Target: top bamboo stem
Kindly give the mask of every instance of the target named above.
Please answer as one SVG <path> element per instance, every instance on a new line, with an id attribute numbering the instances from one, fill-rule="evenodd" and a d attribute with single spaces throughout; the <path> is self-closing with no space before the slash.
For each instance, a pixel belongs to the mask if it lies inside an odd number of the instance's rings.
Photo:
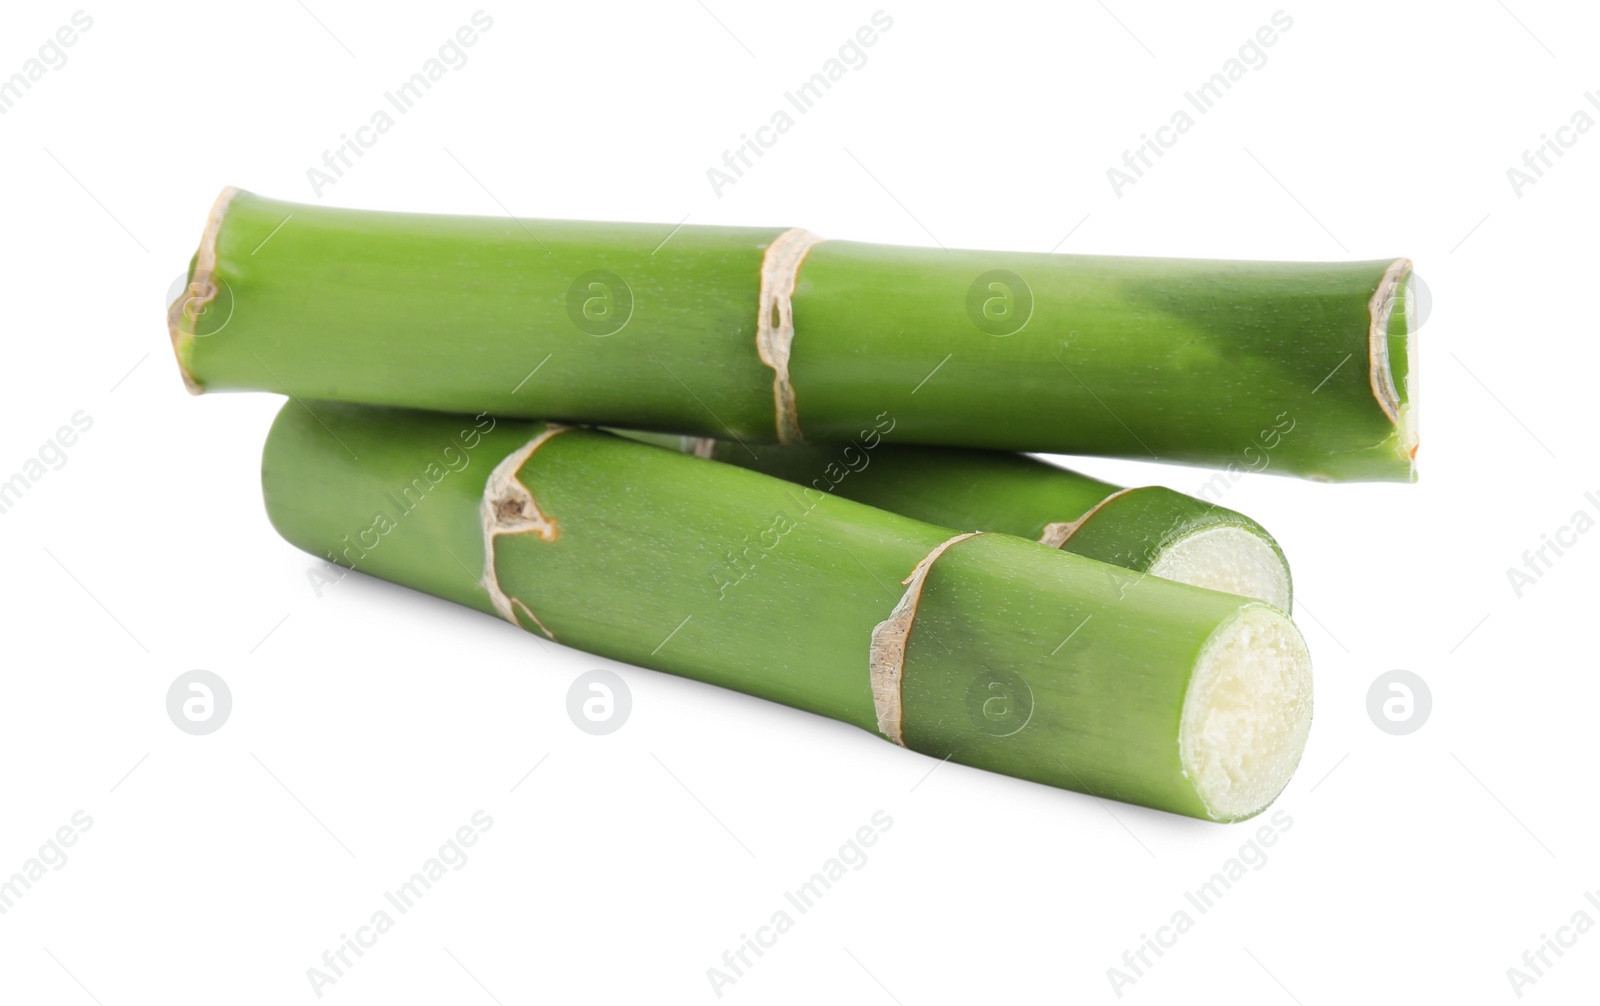
<path id="1" fill-rule="evenodd" d="M 801 231 L 398 214 L 288 204 L 228 189 L 213 211 L 185 293 L 168 314 L 175 350 L 192 390 L 269 390 L 313 398 L 656 429 L 745 441 L 844 441 L 891 415 L 899 442 L 1128 457 L 1284 473 L 1331 481 L 1411 481 L 1415 448 L 1407 261 L 1296 263 L 1120 258 L 893 247 L 818 239 Z"/>

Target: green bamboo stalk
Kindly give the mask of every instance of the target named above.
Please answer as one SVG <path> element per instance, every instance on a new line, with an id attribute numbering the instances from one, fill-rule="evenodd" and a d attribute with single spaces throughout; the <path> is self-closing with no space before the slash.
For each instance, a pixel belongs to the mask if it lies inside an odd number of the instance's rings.
<path id="1" fill-rule="evenodd" d="M 1306 264 L 1117 258 L 893 247 L 816 239 L 802 231 L 396 214 L 283 203 L 228 189 L 208 222 L 186 291 L 168 313 L 175 351 L 192 390 L 271 390 L 312 398 L 613 425 L 748 441 L 843 442 L 887 412 L 905 443 L 1132 457 L 1215 466 L 1238 465 L 1286 423 L 1295 431 L 1271 446 L 1272 471 L 1326 480 L 1411 480 L 1416 439 L 1410 396 L 1408 260 Z"/>
<path id="2" fill-rule="evenodd" d="M 1279 611 L 1259 602 L 1134 573 L 1001 533 L 968 536 L 755 473 L 586 429 L 309 401 L 285 405 L 268 437 L 262 468 L 267 513 L 284 538 L 315 555 L 503 617 L 566 645 L 749 693 L 871 730 L 926 754 L 1052 785 L 1218 821 L 1247 817 L 1265 808 L 1288 781 L 1303 747 L 1311 711 L 1309 658 L 1297 630 Z"/>
<path id="3" fill-rule="evenodd" d="M 1123 568 L 1264 600 L 1289 613 L 1293 592 L 1287 560 L 1275 539 L 1258 522 L 1243 514 L 1161 486 L 1124 488 L 1018 453 L 887 444 L 883 439 L 892 427 L 867 431 L 847 445 L 763 446 L 754 451 L 734 442 L 626 431 L 624 436 L 746 468 L 950 529 L 996 531 L 1030 539 Z"/>

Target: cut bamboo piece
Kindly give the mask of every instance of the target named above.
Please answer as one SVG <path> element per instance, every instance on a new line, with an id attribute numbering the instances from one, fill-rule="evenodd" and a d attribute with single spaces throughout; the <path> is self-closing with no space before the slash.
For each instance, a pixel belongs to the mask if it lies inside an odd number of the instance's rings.
<path id="1" fill-rule="evenodd" d="M 282 203 L 229 189 L 218 201 L 168 325 L 185 379 L 194 390 L 265 390 L 312 398 L 611 425 L 750 441 L 841 442 L 889 414 L 901 442 L 1141 458 L 1226 467 L 1267 451 L 1271 471 L 1327 480 L 1411 480 L 1415 447 L 1407 260 L 1324 264 L 1115 258 L 894 247 L 820 239 L 804 231 L 397 214 Z"/>
<path id="2" fill-rule="evenodd" d="M 847 445 L 762 446 L 753 450 L 732 442 L 629 431 L 622 434 L 646 442 L 754 470 L 808 487 L 952 529 L 1006 532 L 1132 570 L 1263 600 L 1289 613 L 1293 593 L 1288 563 L 1276 541 L 1258 522 L 1243 514 L 1161 486 L 1122 488 L 1026 455 L 965 449 L 891 445 L 883 439 L 892 429 L 867 431 Z"/>
<path id="3" fill-rule="evenodd" d="M 1261 811 L 1286 784 L 1301 755 L 1311 715 L 1311 675 L 1305 644 L 1285 615 L 1259 602 L 1138 574 L 1000 533 L 955 536 L 945 529 L 761 475 L 590 430 L 310 401 L 285 405 L 267 441 L 262 470 L 268 515 L 286 539 L 318 556 L 497 615 L 566 645 L 749 693 L 863 727 L 930 756 L 1208 820 L 1238 820 Z"/>

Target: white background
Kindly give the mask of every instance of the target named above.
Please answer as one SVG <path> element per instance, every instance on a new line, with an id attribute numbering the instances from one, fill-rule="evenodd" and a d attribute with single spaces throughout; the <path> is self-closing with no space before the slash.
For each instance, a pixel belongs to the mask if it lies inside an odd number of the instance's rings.
<path id="1" fill-rule="evenodd" d="M 894 827 L 722 997 L 729 1002 L 1116 1002 L 1107 974 L 1256 830 L 1201 823 L 932 761 L 845 725 L 535 641 L 498 621 L 359 575 L 313 593 L 309 558 L 275 536 L 259 504 L 258 449 L 278 400 L 266 395 L 187 397 L 169 358 L 162 311 L 222 185 L 313 202 L 306 171 L 470 19 L 476 5 L 270 0 L 254 5 L 105 5 L 66 56 L 2 116 L 0 480 L 20 470 L 78 409 L 94 424 L 0 521 L 4 592 L 0 875 L 10 875 L 81 808 L 94 825 L 0 920 L 0 1002 L 88 1004 L 316 1001 L 306 974 L 479 808 L 495 823 L 454 871 L 322 997 L 337 1002 L 717 1001 L 706 974 L 879 809 Z M 1294 27 L 1140 182 L 1116 195 L 1105 174 L 1279 9 L 1258 4 L 1002 3 L 885 6 L 894 27 L 742 180 L 715 197 L 705 172 L 869 20 L 878 3 L 658 2 L 487 7 L 493 30 L 321 200 L 332 205 L 523 216 L 802 226 L 842 239 L 1082 253 L 1318 259 L 1413 257 L 1434 298 L 1421 338 L 1424 387 L 1419 485 L 1328 486 L 1250 475 L 1223 499 L 1268 524 L 1293 559 L 1300 622 L 1316 659 L 1317 718 L 1301 770 L 1279 802 L 1294 826 L 1123 998 L 1139 1002 L 1515 1002 L 1506 969 L 1573 917 L 1600 883 L 1596 842 L 1596 532 L 1517 598 L 1505 573 L 1600 492 L 1594 447 L 1596 129 L 1519 196 L 1505 173 L 1599 90 L 1596 12 L 1543 0 L 1407 6 L 1366 2 L 1285 7 Z M 567 720 L 566 691 L 577 674 L 609 666 L 633 691 L 633 716 L 612 736 L 587 736 Z M 180 733 L 164 711 L 168 684 L 194 667 L 216 671 L 232 686 L 233 716 L 209 737 Z M 1394 667 L 1423 675 L 1435 705 L 1421 731 L 1389 737 L 1367 718 L 1368 685 Z M 17 71 L 77 8 L 48 2 L 8 5 L 0 16 L 0 78 Z M 1523 998 L 1570 1004 L 1600 983 L 1600 934 L 1585 933 Z M 1086 459 L 1091 474 L 1195 490 L 1199 470 Z"/>

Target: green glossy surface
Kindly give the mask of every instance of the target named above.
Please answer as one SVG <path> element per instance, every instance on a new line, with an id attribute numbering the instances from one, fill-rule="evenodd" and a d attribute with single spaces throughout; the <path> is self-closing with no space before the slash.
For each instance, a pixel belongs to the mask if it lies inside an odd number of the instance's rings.
<path id="1" fill-rule="evenodd" d="M 1413 469 L 1367 384 L 1368 302 L 1388 262 L 1329 264 L 1196 261 L 933 250 L 829 241 L 810 249 L 793 302 L 797 329 L 791 365 L 801 430 L 810 441 L 846 441 L 881 415 L 893 416 L 898 442 L 1118 456 L 1241 468 L 1280 424 L 1293 419 L 1295 433 L 1273 441 L 1270 471 L 1334 480 L 1409 480 Z M 241 192 L 229 206 L 220 229 L 216 275 L 230 311 L 224 326 L 178 344 L 192 377 L 205 389 L 269 390 L 316 398 L 634 427 L 754 441 L 775 439 L 772 371 L 760 361 L 754 341 L 761 255 L 779 229 L 742 229 L 375 213 L 277 202 Z M 1402 311 L 1390 343 L 1404 343 Z"/>
<path id="2" fill-rule="evenodd" d="M 1247 516 L 1161 486 L 1149 486 L 1132 489 L 1118 496 L 1087 518 L 1062 547 L 1067 550 L 1116 566 L 1138 571 L 1148 570 L 1156 561 L 1164 547 L 1176 540 L 1206 529 L 1221 526 L 1237 527 L 1253 534 L 1269 546 L 1288 575 L 1287 559 L 1275 539 L 1257 522 Z"/>
<path id="3" fill-rule="evenodd" d="M 820 244 L 808 255 L 793 302 L 797 337 L 791 367 L 803 430 L 815 441 L 849 438 L 861 413 L 887 412 L 898 420 L 897 437 L 919 443 L 1126 457 L 1240 468 L 1270 440 L 1270 471 L 1331 480 L 1411 480 L 1411 465 L 1368 383 L 1369 302 L 1390 261 L 1331 264 L 1116 258 L 900 248 L 840 241 Z M 1020 329 L 1009 335 L 986 334 L 972 318 L 966 300 L 975 280 L 993 269 L 1013 273 L 994 296 L 1017 310 Z M 1292 420 L 1292 435 L 1273 435 Z M 1023 322 L 1024 290 L 1032 306 Z"/>
<path id="4" fill-rule="evenodd" d="M 546 442 L 524 466 L 522 480 L 558 531 L 553 543 L 528 534 L 500 536 L 495 547 L 502 590 L 522 601 L 562 644 L 740 690 L 876 730 L 866 667 L 870 634 L 901 596 L 899 582 L 948 531 L 838 498 L 806 496 L 789 483 L 583 429 L 569 429 Z M 500 420 L 463 470 L 446 475 L 412 514 L 402 514 L 394 500 L 462 424 L 459 417 L 311 401 L 315 416 L 291 402 L 279 413 L 263 457 L 263 482 L 268 513 L 281 535 L 306 550 L 381 577 L 493 613 L 487 594 L 476 582 L 484 561 L 479 505 L 492 467 L 544 429 L 544 424 Z M 379 543 L 350 563 L 341 549 L 385 515 L 393 530 L 368 536 Z"/>
<path id="5" fill-rule="evenodd" d="M 1164 547 L 1176 539 L 1210 527 L 1231 526 L 1251 532 L 1271 547 L 1287 570 L 1287 561 L 1275 540 L 1258 522 L 1245 515 L 1158 485 L 1128 490 L 1022 454 L 965 449 L 891 445 L 876 430 L 845 445 L 758 446 L 753 449 L 718 440 L 711 458 L 956 530 L 997 531 L 1037 541 L 1049 523 L 1084 521 L 1060 548 L 1129 570 L 1143 572 L 1154 564 Z M 672 449 L 685 450 L 690 446 L 679 436 L 625 432 L 629 436 Z"/>
<path id="6" fill-rule="evenodd" d="M 502 536 L 495 547 L 501 586 L 528 605 L 561 643 L 790 704 L 877 732 L 868 675 L 869 635 L 902 596 L 900 582 L 949 530 L 771 478 L 589 430 L 570 430 L 549 439 L 522 468 L 520 479 L 557 528 L 556 537 Z M 933 565 L 909 642 L 904 693 L 909 746 L 984 768 L 1196 816 L 1205 815 L 1177 764 L 1177 722 L 1194 659 L 1209 634 L 1249 601 L 1152 577 L 1136 578 L 1091 560 L 997 533 L 957 543 Z M 314 554 L 487 611 L 490 602 L 473 580 L 483 560 L 478 507 L 485 480 L 496 463 L 544 427 L 502 419 L 486 432 L 456 471 L 445 469 L 410 513 L 398 513 L 390 496 L 416 479 L 473 420 L 309 401 L 285 405 L 269 437 L 262 466 L 267 513 L 284 538 Z M 1028 683 L 1031 725 L 999 742 L 989 681 L 996 674 Z M 355 559 L 338 551 L 347 539 L 372 526 L 378 513 L 392 525 Z"/>
<path id="7" fill-rule="evenodd" d="M 754 351 L 759 264 L 776 229 L 685 227 L 668 237 L 671 226 L 386 213 L 284 203 L 240 192 L 229 204 L 218 238 L 218 317 L 203 323 L 186 356 L 189 370 L 206 390 L 265 390 L 318 399 L 462 412 L 581 421 L 623 416 L 640 426 L 677 429 L 707 426 L 747 437 L 771 437 L 771 373 Z"/>
<path id="8" fill-rule="evenodd" d="M 755 458 L 735 444 L 718 442 L 713 458 L 957 530 L 999 531 L 1036 541 L 1050 522 L 1075 520 L 1119 488 L 1113 485 L 1056 467 L 1021 454 L 952 448 L 895 445 L 868 440 L 841 445 L 758 446 Z"/>
<path id="9" fill-rule="evenodd" d="M 1154 577 L 1107 576 L 1092 563 L 1002 535 L 981 535 L 953 546 L 931 569 L 908 653 L 904 694 L 907 746 L 928 754 L 1022 778 L 1204 818 L 1208 814 L 1181 770 L 1177 739 L 1189 673 L 1211 632 L 1249 602 L 1234 596 L 1191 588 Z M 1069 591 L 1036 587 L 1067 582 Z"/>

